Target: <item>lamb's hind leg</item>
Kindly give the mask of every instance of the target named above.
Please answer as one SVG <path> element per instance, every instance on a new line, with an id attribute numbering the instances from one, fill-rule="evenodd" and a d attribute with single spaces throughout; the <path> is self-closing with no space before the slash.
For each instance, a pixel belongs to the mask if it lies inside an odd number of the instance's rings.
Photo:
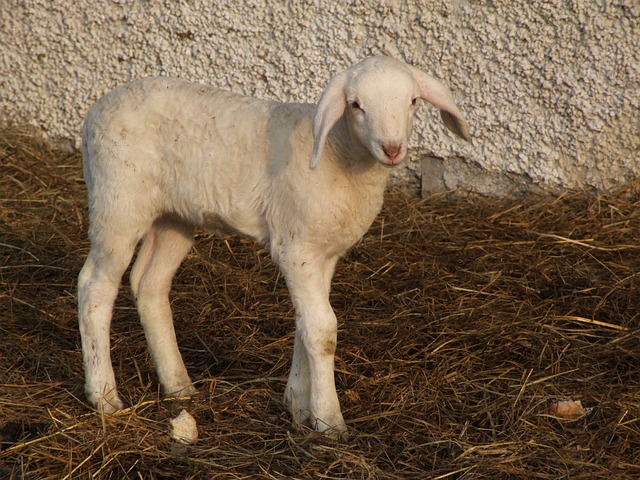
<path id="1" fill-rule="evenodd" d="M 164 394 L 168 396 L 187 396 L 196 392 L 190 379 L 178 348 L 169 300 L 169 294 L 172 279 L 178 267 L 189 251 L 193 243 L 193 228 L 169 217 L 156 220 L 145 238 L 131 273 L 131 285 L 145 334 Z"/>
<path id="2" fill-rule="evenodd" d="M 85 374 L 85 392 L 90 403 L 100 411 L 110 414 L 122 408 L 123 404 L 117 393 L 115 378 L 110 356 L 110 329 L 113 305 L 117 295 L 121 278 L 132 257 L 138 238 L 112 235 L 107 238 L 93 239 L 90 252 L 78 278 L 78 310 Z"/>
<path id="3" fill-rule="evenodd" d="M 296 328 L 290 374 L 288 380 L 285 390 L 284 399 L 293 417 L 294 423 L 312 423 L 310 406 L 311 390 L 311 378 L 308 354 L 302 338 L 302 331 Z"/>

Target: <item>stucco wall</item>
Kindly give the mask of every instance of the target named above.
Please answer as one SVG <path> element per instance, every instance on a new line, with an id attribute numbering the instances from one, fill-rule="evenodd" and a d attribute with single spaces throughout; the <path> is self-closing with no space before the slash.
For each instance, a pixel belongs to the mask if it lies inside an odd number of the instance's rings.
<path id="1" fill-rule="evenodd" d="M 0 0 L 0 121 L 32 122 L 53 137 L 68 137 L 77 142 L 84 112 L 99 96 L 125 81 L 149 75 L 169 75 L 209 83 L 264 98 L 315 102 L 331 74 L 366 56 L 381 53 L 401 58 L 444 80 L 449 85 L 472 128 L 473 144 L 467 146 L 445 131 L 434 108 L 421 107 L 409 163 L 397 173 L 401 182 L 417 186 L 423 157 L 429 157 L 424 169 L 433 188 L 467 187 L 494 193 L 530 186 L 550 188 L 614 188 L 640 176 L 640 4 L 639 0 L 459 1 L 432 1 L 416 0 L 375 2 L 301 1 L 190 1 Z"/>

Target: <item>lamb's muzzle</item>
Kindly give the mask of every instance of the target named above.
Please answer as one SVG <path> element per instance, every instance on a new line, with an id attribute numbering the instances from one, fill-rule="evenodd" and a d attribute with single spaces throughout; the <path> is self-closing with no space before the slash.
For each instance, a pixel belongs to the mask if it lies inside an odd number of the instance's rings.
<path id="1" fill-rule="evenodd" d="M 400 162 L 394 163 L 394 161 L 399 157 L 402 150 L 402 145 L 394 144 L 395 143 L 390 143 L 386 145 L 382 145 L 382 149 L 385 154 L 391 162 L 396 164 Z"/>

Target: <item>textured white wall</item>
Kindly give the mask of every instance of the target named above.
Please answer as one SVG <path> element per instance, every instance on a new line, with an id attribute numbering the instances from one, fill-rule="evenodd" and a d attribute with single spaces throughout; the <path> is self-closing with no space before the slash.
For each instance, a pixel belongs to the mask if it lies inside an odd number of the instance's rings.
<path id="1" fill-rule="evenodd" d="M 77 142 L 84 113 L 99 96 L 125 81 L 149 75 L 169 75 L 209 83 L 263 98 L 315 102 L 332 74 L 365 56 L 382 53 L 401 58 L 446 81 L 471 125 L 474 143 L 466 146 L 444 130 L 434 109 L 422 106 L 413 141 L 412 159 L 397 178 L 417 186 L 422 156 L 445 158 L 444 164 L 427 172 L 436 187 L 466 187 L 500 193 L 514 185 L 553 188 L 614 188 L 640 176 L 640 4 L 638 0 L 459 1 L 391 0 L 378 2 L 352 1 L 208 1 L 0 0 L 0 121 L 27 122 L 40 127 L 51 137 L 68 137 Z"/>

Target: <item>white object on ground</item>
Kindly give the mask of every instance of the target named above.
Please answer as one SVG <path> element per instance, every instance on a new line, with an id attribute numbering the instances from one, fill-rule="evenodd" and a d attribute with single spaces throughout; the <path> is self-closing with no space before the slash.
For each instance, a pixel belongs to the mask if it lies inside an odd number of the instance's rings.
<path id="1" fill-rule="evenodd" d="M 196 420 L 187 411 L 183 409 L 178 416 L 169 420 L 170 426 L 170 434 L 171 438 L 182 444 L 186 445 L 195 443 L 198 438 L 198 433 Z"/>

